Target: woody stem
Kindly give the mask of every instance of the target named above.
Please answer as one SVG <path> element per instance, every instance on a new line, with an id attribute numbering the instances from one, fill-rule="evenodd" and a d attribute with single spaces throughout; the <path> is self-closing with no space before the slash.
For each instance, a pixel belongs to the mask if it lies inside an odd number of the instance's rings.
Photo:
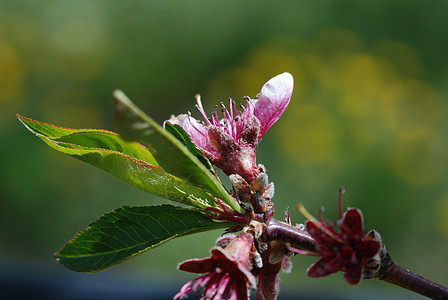
<path id="1" fill-rule="evenodd" d="M 387 252 L 382 259 L 381 266 L 378 272 L 378 278 L 382 280 L 433 299 L 448 299 L 448 288 L 427 279 L 417 274 L 394 263 Z M 289 243 L 292 247 L 311 252 L 316 253 L 316 241 L 306 232 L 290 225 L 272 218 L 269 223 L 263 235 L 263 239 L 267 242 L 272 241 L 276 241 L 284 243 Z"/>
<path id="2" fill-rule="evenodd" d="M 316 252 L 316 243 L 314 239 L 306 232 L 290 225 L 272 218 L 269 223 L 264 233 L 264 238 L 266 242 L 273 241 L 277 241 L 285 243 L 289 243 L 292 247 L 311 252 Z"/>
<path id="3" fill-rule="evenodd" d="M 438 284 L 396 264 L 387 253 L 386 253 L 382 261 L 380 270 L 378 271 L 379 275 L 379 279 L 401 287 L 417 293 L 432 299 L 448 299 L 448 288 L 442 285 Z"/>

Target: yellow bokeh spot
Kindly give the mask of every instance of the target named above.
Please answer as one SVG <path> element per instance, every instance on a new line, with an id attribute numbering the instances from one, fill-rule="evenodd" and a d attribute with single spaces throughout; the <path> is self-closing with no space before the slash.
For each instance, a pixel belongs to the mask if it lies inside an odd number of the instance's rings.
<path id="1" fill-rule="evenodd" d="M 5 124 L 13 119 L 13 117 L 17 112 L 22 103 L 21 96 L 22 96 L 25 78 L 25 67 L 21 57 L 14 47 L 9 44 L 0 44 L 0 102 L 1 106 L 0 113 L 0 125 L 2 128 L 6 128 Z"/>
<path id="2" fill-rule="evenodd" d="M 417 127 L 405 131 L 399 135 L 399 139 L 392 149 L 392 167 L 396 174 L 398 175 L 408 183 L 415 186 L 423 186 L 436 181 L 446 173 L 444 166 L 448 166 L 448 154 L 446 150 L 448 146 L 447 142 L 437 130 L 423 126 L 419 128 Z"/>
<path id="3" fill-rule="evenodd" d="M 388 61 L 393 62 L 394 70 L 404 77 L 420 77 L 423 72 L 423 64 L 419 59 L 414 49 L 410 46 L 404 43 L 396 41 L 390 40 L 380 40 L 374 47 L 372 50 L 375 55 L 376 56 Z"/>
<path id="4" fill-rule="evenodd" d="M 19 56 L 19 55 L 12 45 L 4 44 L 0 44 L 0 102 L 6 101 L 17 95 L 20 91 L 22 87 L 24 79 L 25 72 L 23 63 Z"/>
<path id="5" fill-rule="evenodd" d="M 338 146 L 340 138 L 340 129 L 337 122 L 330 112 L 326 111 L 323 107 L 315 104 L 303 102 L 299 109 L 295 109 L 288 111 L 288 118 L 282 121 L 281 126 L 275 130 L 281 141 L 281 145 L 296 162 L 305 165 L 320 164 L 335 165 L 337 161 L 335 155 L 335 150 Z"/>
<path id="6" fill-rule="evenodd" d="M 272 76 L 287 71 L 295 77 L 295 84 L 292 100 L 281 121 L 273 127 L 283 151 L 291 161 L 303 166 L 330 166 L 338 168 L 361 162 L 367 165 L 376 165 L 380 163 L 408 184 L 418 186 L 433 184 L 441 180 L 446 172 L 437 165 L 447 162 L 447 147 L 442 130 L 445 112 L 443 102 L 434 87 L 420 78 L 424 70 L 414 50 L 407 44 L 390 40 L 380 40 L 367 46 L 357 34 L 349 31 L 332 29 L 324 32 L 315 39 L 307 42 L 292 38 L 278 38 L 254 49 L 245 65 L 230 69 L 213 83 L 213 87 L 224 86 L 242 94 L 251 86 L 264 82 Z"/>
<path id="7" fill-rule="evenodd" d="M 42 118 L 52 123 L 66 127 L 81 128 L 101 128 L 103 123 L 101 116 L 101 111 L 98 110 L 98 100 L 93 92 L 89 89 L 77 87 L 70 85 L 56 85 L 53 89 L 48 92 L 43 99 L 41 105 L 44 109 L 44 114 Z"/>
<path id="8" fill-rule="evenodd" d="M 399 136 L 401 131 L 421 126 L 430 127 L 435 130 L 440 126 L 443 119 L 444 106 L 440 97 L 432 86 L 426 83 L 416 79 L 405 79 L 397 83 L 395 93 L 396 106 L 393 108 L 395 112 L 394 117 L 387 120 L 391 130 L 396 131 Z"/>
<path id="9" fill-rule="evenodd" d="M 448 238 L 448 222 L 447 218 L 448 212 L 448 194 L 446 194 L 440 198 L 435 211 L 437 223 L 439 227 L 445 236 Z"/>
<path id="10" fill-rule="evenodd" d="M 51 44 L 54 52 L 54 64 L 60 71 L 73 80 L 89 80 L 98 76 L 104 71 L 111 58 L 112 49 L 111 44 L 103 28 L 98 24 L 85 21 L 69 20 L 59 28 L 53 35 Z"/>
<path id="11" fill-rule="evenodd" d="M 254 99 L 260 91 L 263 84 L 272 77 L 287 71 L 294 75 L 294 94 L 299 95 L 302 91 L 302 87 L 306 86 L 306 74 L 303 72 L 304 68 L 291 52 L 282 51 L 282 42 L 290 42 L 290 40 L 278 39 L 278 43 L 268 44 L 256 49 L 256 51 L 252 52 L 248 59 L 248 65 L 241 66 L 224 71 L 219 77 L 212 82 L 210 86 L 210 90 L 213 101 L 221 100 L 231 96 L 238 100 L 236 97 L 249 96 Z"/>

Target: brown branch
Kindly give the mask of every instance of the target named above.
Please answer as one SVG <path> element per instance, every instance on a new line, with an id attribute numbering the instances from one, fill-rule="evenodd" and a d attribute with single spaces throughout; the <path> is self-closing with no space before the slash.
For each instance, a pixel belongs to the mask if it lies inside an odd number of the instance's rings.
<path id="1" fill-rule="evenodd" d="M 423 277 L 394 263 L 388 253 L 381 255 L 381 265 L 376 277 L 382 280 L 433 299 L 448 299 L 448 288 L 442 285 L 438 284 Z M 285 243 L 289 243 L 292 247 L 311 252 L 316 252 L 316 241 L 306 232 L 290 225 L 272 218 L 269 223 L 262 237 L 265 242 L 274 241 Z"/>
<path id="2" fill-rule="evenodd" d="M 382 260 L 381 267 L 379 271 L 379 279 L 401 287 L 412 291 L 432 299 L 448 299 L 448 288 L 442 285 L 438 284 L 423 277 L 417 274 L 394 263 L 390 256 L 386 253 L 385 257 Z"/>
<path id="3" fill-rule="evenodd" d="M 272 218 L 269 223 L 264 233 L 263 237 L 266 242 L 271 241 L 277 241 L 285 243 L 289 243 L 292 247 L 311 252 L 316 252 L 316 243 L 314 239 L 306 232 L 290 225 Z"/>

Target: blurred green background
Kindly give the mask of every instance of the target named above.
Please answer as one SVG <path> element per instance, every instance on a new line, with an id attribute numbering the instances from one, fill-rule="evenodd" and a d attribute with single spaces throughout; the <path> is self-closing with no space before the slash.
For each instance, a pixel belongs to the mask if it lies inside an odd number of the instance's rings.
<path id="1" fill-rule="evenodd" d="M 194 94 L 201 93 L 206 111 L 230 97 L 241 102 L 244 95 L 254 97 L 268 79 L 286 70 L 296 78 L 293 98 L 284 115 L 263 139 L 258 151 L 258 163 L 264 163 L 276 188 L 276 215 L 280 220 L 287 209 L 296 223 L 305 219 L 295 210 L 296 203 L 301 202 L 315 215 L 322 204 L 327 218 L 336 219 L 338 187 L 345 186 L 344 205 L 363 209 L 366 228 L 380 231 L 389 252 L 396 262 L 439 283 L 448 284 L 448 51 L 447 1 L 170 1 L 17 1 L 0 0 L 0 264 L 3 276 L 14 273 L 17 281 L 27 278 L 34 283 L 43 278 L 53 281 L 83 280 L 80 289 L 106 275 L 117 281 L 112 287 L 120 291 L 120 284 L 141 283 L 135 289 L 158 282 L 173 293 L 194 276 L 176 271 L 177 263 L 189 258 L 206 256 L 220 232 L 205 233 L 176 240 L 101 274 L 77 274 L 57 265 L 52 256 L 64 243 L 98 216 L 123 205 L 151 205 L 165 202 L 129 186 L 104 173 L 55 151 L 30 134 L 15 118 L 15 113 L 67 127 L 113 129 L 112 90 L 123 89 L 142 109 L 159 122 L 189 110 L 196 116 Z M 360 294 L 376 296 L 383 293 L 407 299 L 420 297 L 382 282 L 366 281 L 355 288 L 347 286 L 339 274 L 318 280 L 306 277 L 305 270 L 316 258 L 295 256 L 292 274 L 282 274 L 282 295 L 322 297 L 348 299 Z M 109 288 L 98 285 L 91 290 L 99 295 Z M 53 292 L 62 297 L 63 291 Z"/>

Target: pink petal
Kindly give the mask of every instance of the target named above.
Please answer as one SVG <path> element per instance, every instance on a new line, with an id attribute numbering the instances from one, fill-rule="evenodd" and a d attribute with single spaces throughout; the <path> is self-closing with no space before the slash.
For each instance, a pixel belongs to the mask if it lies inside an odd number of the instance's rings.
<path id="1" fill-rule="evenodd" d="M 190 136 L 192 142 L 199 148 L 207 151 L 213 153 L 214 151 L 210 142 L 208 134 L 208 128 L 203 124 L 199 122 L 194 118 L 186 114 L 181 114 L 177 116 L 171 116 L 170 120 L 164 121 L 173 125 L 177 125 L 181 126 L 186 133 Z"/>
<path id="2" fill-rule="evenodd" d="M 244 254 L 236 253 L 236 257 L 229 256 L 226 250 L 219 247 L 215 247 L 211 249 L 213 260 L 215 261 L 215 265 L 217 265 L 233 276 L 243 275 L 248 282 L 252 287 L 256 287 L 256 280 L 253 274 L 249 270 L 248 264 L 249 262 L 249 257 L 243 258 Z"/>
<path id="3" fill-rule="evenodd" d="M 193 259 L 187 260 L 183 262 L 178 265 L 178 269 L 184 271 L 188 272 L 201 274 L 210 272 L 213 268 L 212 258 L 207 258 L 203 259 Z"/>
<path id="4" fill-rule="evenodd" d="M 283 260 L 282 261 L 281 267 L 283 271 L 283 272 L 288 273 L 290 273 L 292 269 L 292 263 L 289 257 L 288 256 L 284 256 Z"/>
<path id="5" fill-rule="evenodd" d="M 196 279 L 195 279 L 193 280 L 192 280 L 183 285 L 181 289 L 173 298 L 175 300 L 179 298 L 181 298 L 181 299 L 187 296 L 193 289 L 191 286 Z"/>
<path id="6" fill-rule="evenodd" d="M 217 290 L 217 288 L 222 279 L 222 275 L 215 272 L 211 274 L 214 274 L 211 280 L 207 283 L 203 297 L 205 299 L 212 299 L 212 297 L 216 294 Z"/>
<path id="7" fill-rule="evenodd" d="M 237 292 L 236 289 L 237 291 L 236 286 L 236 284 L 234 284 L 235 286 L 232 290 L 231 292 L 230 299 L 231 300 L 237 300 L 238 298 Z"/>
<path id="8" fill-rule="evenodd" d="M 356 254 L 360 256 L 364 259 L 368 259 L 376 255 L 381 246 L 379 242 L 378 241 L 370 240 L 365 240 L 365 241 L 361 243 L 362 244 L 358 246 L 356 250 Z"/>
<path id="9" fill-rule="evenodd" d="M 362 266 L 359 264 L 353 266 L 349 269 L 344 272 L 344 277 L 347 282 L 352 285 L 355 285 L 359 283 L 362 277 Z"/>
<path id="10" fill-rule="evenodd" d="M 322 257 L 322 258 L 307 269 L 307 274 L 309 277 L 316 278 L 322 277 L 335 273 L 343 268 L 339 263 L 336 263 L 337 258 L 329 257 L 330 258 L 324 257 Z"/>
<path id="11" fill-rule="evenodd" d="M 223 248 L 227 247 L 232 240 L 237 236 L 233 234 L 227 234 L 227 235 L 219 237 L 216 241 L 215 244 L 217 246 Z M 218 201 L 222 201 L 220 200 L 218 199 Z"/>
<path id="12" fill-rule="evenodd" d="M 236 296 L 236 297 L 232 299 L 240 300 L 249 300 L 250 298 L 250 291 L 246 283 L 244 282 L 233 282 L 233 291 L 235 292 Z M 232 297 L 234 297 L 234 295 L 232 292 Z"/>
<path id="13" fill-rule="evenodd" d="M 317 221 L 311 220 L 307 220 L 305 224 L 307 232 L 315 239 L 319 239 L 321 234 L 321 231 L 319 227 L 316 223 L 317 223 Z M 319 240 L 318 242 L 320 242 Z"/>
<path id="14" fill-rule="evenodd" d="M 271 79 L 263 86 L 259 95 L 258 94 L 259 100 L 251 100 L 255 107 L 254 113 L 260 122 L 261 126 L 259 136 L 259 140 L 268 130 L 282 115 L 289 103 L 292 95 L 294 81 L 292 75 L 286 72 Z"/>
<path id="15" fill-rule="evenodd" d="M 270 272 L 268 273 L 261 273 L 259 276 L 259 288 L 263 297 L 264 300 L 272 300 L 276 299 L 277 296 L 279 291 L 279 272 Z"/>
<path id="16" fill-rule="evenodd" d="M 195 291 L 199 290 L 201 287 L 205 287 L 209 281 L 214 277 L 212 276 L 216 273 L 209 273 L 195 279 L 196 281 L 192 286 L 192 290 Z"/>
<path id="17" fill-rule="evenodd" d="M 226 256 L 227 260 L 237 262 L 240 269 L 249 270 L 250 268 L 249 266 L 250 254 L 253 244 L 254 238 L 252 234 L 244 233 L 244 232 L 237 235 L 227 246 L 224 251 L 224 249 L 217 247 L 212 249 L 212 256 L 216 259 L 225 258 Z"/>
<path id="18" fill-rule="evenodd" d="M 356 208 L 352 208 L 345 213 L 341 227 L 350 229 L 351 233 L 350 235 L 357 235 L 364 236 L 363 225 L 363 219 L 362 212 Z"/>
<path id="19" fill-rule="evenodd" d="M 319 227 L 319 222 L 314 220 L 307 220 L 305 224 L 308 233 L 315 239 L 320 248 L 324 247 L 325 248 L 330 247 L 334 244 L 338 242 L 336 241 L 335 241 L 333 237 L 328 236 L 328 234 L 323 231 L 322 228 L 324 225 L 320 223 Z M 329 232 L 333 233 L 330 228 L 325 227 L 327 228 Z"/>
<path id="20" fill-rule="evenodd" d="M 224 298 L 223 297 L 223 296 L 227 289 L 229 281 L 231 280 L 229 274 L 224 274 L 220 280 L 218 287 L 216 288 L 216 292 L 213 299 L 219 300 Z"/>

